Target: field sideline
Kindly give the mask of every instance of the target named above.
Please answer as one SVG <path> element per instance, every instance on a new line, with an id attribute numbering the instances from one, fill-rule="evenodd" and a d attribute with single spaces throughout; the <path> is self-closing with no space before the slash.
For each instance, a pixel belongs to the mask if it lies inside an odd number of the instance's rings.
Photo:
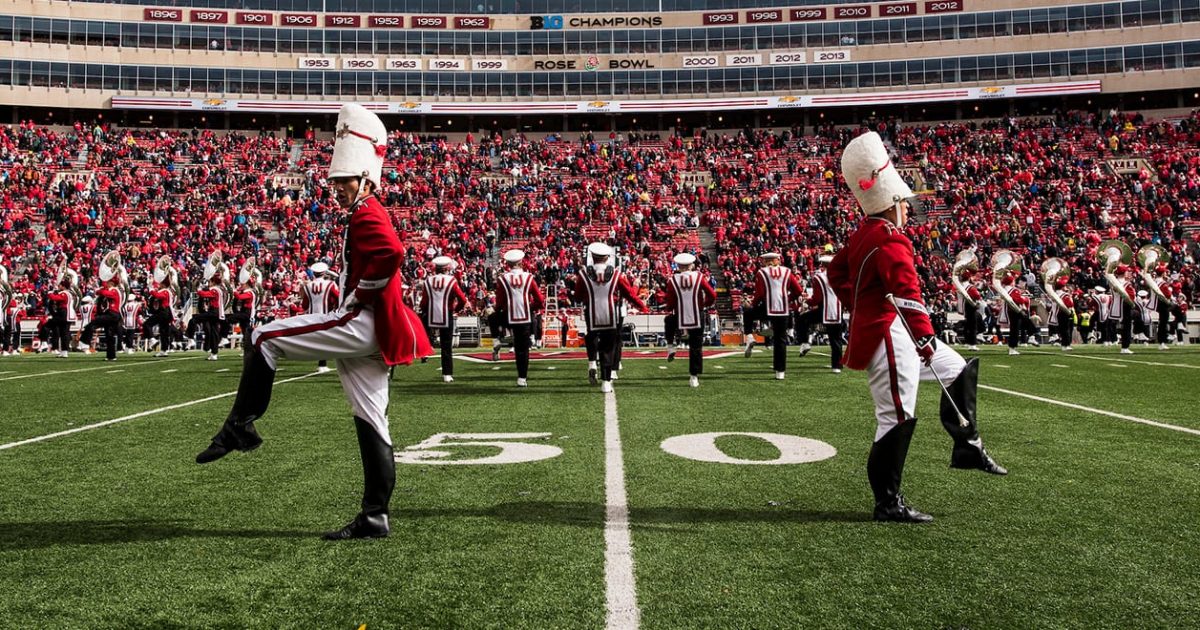
<path id="1" fill-rule="evenodd" d="M 341 525 L 357 511 L 361 479 L 353 426 L 335 373 L 314 374 L 314 364 L 283 363 L 269 414 L 259 424 L 264 447 L 203 467 L 192 462 L 226 414 L 241 368 L 235 351 L 210 364 L 198 352 L 156 360 L 137 354 L 106 364 L 101 357 L 0 357 L 0 583 L 0 623 L 3 627 L 106 628 L 276 627 L 281 628 L 601 628 L 893 628 L 1189 628 L 1200 615 L 1200 434 L 1200 346 L 1136 350 L 1132 357 L 1108 348 L 1078 347 L 1070 355 L 1050 346 L 1010 357 L 994 346 L 981 351 L 980 427 L 987 449 L 1012 472 L 1005 478 L 948 469 L 949 440 L 938 423 L 936 383 L 923 383 L 904 489 L 911 503 L 938 519 L 928 527 L 872 523 L 864 467 L 875 425 L 863 373 L 831 374 L 822 347 L 802 359 L 792 349 L 786 382 L 774 382 L 766 353 L 708 359 L 699 390 L 687 388 L 686 355 L 672 364 L 630 350 L 614 396 L 588 386 L 582 360 L 534 362 L 528 390 L 517 390 L 512 362 L 456 361 L 455 384 L 442 384 L 436 361 L 397 370 L 392 386 L 392 434 L 400 456 L 390 539 L 333 544 L 319 540 L 319 532 Z M 814 461 L 767 466 L 780 457 Z M 478 458 L 482 464 L 439 465 Z"/>

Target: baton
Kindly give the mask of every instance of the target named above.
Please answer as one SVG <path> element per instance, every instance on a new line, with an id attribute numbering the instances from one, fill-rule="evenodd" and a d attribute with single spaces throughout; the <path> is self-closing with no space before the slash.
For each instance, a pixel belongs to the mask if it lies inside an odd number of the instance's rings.
<path id="1" fill-rule="evenodd" d="M 930 365 L 930 369 L 943 393 L 951 404 L 958 418 L 959 425 L 964 428 L 968 427 L 969 423 L 967 419 L 960 410 L 950 393 L 935 369 Z M 884 296 L 893 306 L 906 331 L 915 345 L 919 342 L 918 341 L 902 314 L 893 294 L 889 293 Z"/>

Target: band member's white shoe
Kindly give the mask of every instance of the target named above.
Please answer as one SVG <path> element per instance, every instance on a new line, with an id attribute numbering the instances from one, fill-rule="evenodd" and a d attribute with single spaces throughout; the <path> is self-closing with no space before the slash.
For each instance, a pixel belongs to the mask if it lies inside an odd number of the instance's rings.
<path id="1" fill-rule="evenodd" d="M 455 381 L 454 380 L 453 376 L 449 375 L 443 375 L 443 382 L 446 383 L 452 383 Z"/>
<path id="2" fill-rule="evenodd" d="M 218 359 L 218 355 L 214 354 L 209 354 L 206 359 L 208 361 L 217 361 Z"/>
<path id="3" fill-rule="evenodd" d="M 806 342 L 801 344 L 800 349 L 800 356 L 803 357 L 811 351 L 812 347 L 809 343 Z"/>
<path id="4" fill-rule="evenodd" d="M 744 358 L 748 358 L 750 357 L 755 346 L 756 342 L 752 336 L 746 343 L 744 350 Z"/>
<path id="5" fill-rule="evenodd" d="M 1071 346 L 1064 346 L 1060 349 L 1063 351 L 1073 351 L 1073 347 Z"/>
<path id="6" fill-rule="evenodd" d="M 68 351 L 60 351 L 57 355 L 58 358 L 69 358 L 69 354 Z"/>
<path id="7" fill-rule="evenodd" d="M 523 378 L 518 378 L 517 381 L 517 387 L 519 387 L 523 388 L 527 387 L 527 379 Z"/>
<path id="8" fill-rule="evenodd" d="M 1010 348 L 1008 352 L 1008 356 L 1013 356 L 1020 355 L 1020 352 L 1014 348 Z"/>
<path id="9" fill-rule="evenodd" d="M 154 354 L 155 359 L 156 358 L 161 358 L 166 357 L 169 355 L 165 352 L 163 351 L 159 351 Z"/>
<path id="10" fill-rule="evenodd" d="M 601 393 L 610 393 L 614 391 L 612 381 L 603 381 L 601 384 Z"/>
<path id="11" fill-rule="evenodd" d="M 331 369 L 331 368 L 327 366 L 318 366 L 317 370 L 317 373 L 326 373 L 332 370 Z"/>
<path id="12" fill-rule="evenodd" d="M 979 350 L 978 346 L 976 345 L 975 345 L 968 346 L 967 350 L 974 352 L 978 352 Z"/>
<path id="13" fill-rule="evenodd" d="M 839 374 L 843 371 L 839 368 L 832 368 L 832 370 L 831 370 L 833 374 Z"/>
<path id="14" fill-rule="evenodd" d="M 778 372 L 775 372 L 775 379 L 778 380 L 785 380 L 785 372 L 780 371 L 776 371 Z"/>
<path id="15" fill-rule="evenodd" d="M 1169 350 L 1169 346 L 1165 343 L 1161 343 L 1159 346 L 1160 351 L 1161 350 Z"/>
<path id="16" fill-rule="evenodd" d="M 1134 354 L 1132 350 L 1128 348 L 1122 348 L 1120 352 L 1120 354 L 1126 355 L 1125 354 L 1131 355 Z"/>
<path id="17" fill-rule="evenodd" d="M 699 380 L 697 376 L 691 376 L 689 380 L 689 386 L 693 388 L 699 388 Z"/>
<path id="18" fill-rule="evenodd" d="M 619 379 L 619 375 L 617 370 L 613 370 L 611 376 L 611 380 L 615 381 Z"/>

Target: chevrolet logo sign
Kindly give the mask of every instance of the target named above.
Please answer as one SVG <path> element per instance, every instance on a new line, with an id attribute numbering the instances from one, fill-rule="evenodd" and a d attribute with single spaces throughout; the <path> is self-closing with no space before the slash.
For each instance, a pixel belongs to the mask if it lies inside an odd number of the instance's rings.
<path id="1" fill-rule="evenodd" d="M 794 103 L 800 101 L 800 97 L 790 96 L 784 96 L 779 98 L 779 102 L 784 103 Z"/>
<path id="2" fill-rule="evenodd" d="M 594 101 L 589 103 L 588 102 L 588 106 L 594 108 L 601 108 L 605 107 L 609 105 L 609 103 L 604 101 Z"/>
<path id="3" fill-rule="evenodd" d="M 400 103 L 400 107 L 406 109 L 415 109 L 420 107 L 420 103 L 414 102 L 409 101 L 409 102 Z"/>
<path id="4" fill-rule="evenodd" d="M 998 94 L 1003 92 L 1003 88 L 999 87 L 986 87 L 980 89 L 981 93 L 986 94 Z"/>
<path id="5" fill-rule="evenodd" d="M 223 99 L 212 98 L 204 100 L 205 105 L 213 107 L 218 107 L 223 105 L 227 102 Z"/>

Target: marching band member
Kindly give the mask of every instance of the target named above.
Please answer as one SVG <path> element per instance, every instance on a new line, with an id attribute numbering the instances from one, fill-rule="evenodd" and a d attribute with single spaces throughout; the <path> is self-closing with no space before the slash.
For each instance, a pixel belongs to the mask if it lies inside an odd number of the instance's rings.
<path id="1" fill-rule="evenodd" d="M 193 321 L 199 324 L 204 336 L 204 345 L 203 349 L 209 351 L 209 356 L 205 360 L 214 361 L 218 360 L 219 348 L 223 328 L 226 323 L 226 313 L 229 297 L 222 271 L 218 269 L 215 273 L 208 278 L 209 286 L 197 291 L 196 295 L 203 305 L 203 310 L 192 317 Z"/>
<path id="2" fill-rule="evenodd" d="M 18 293 L 14 293 L 11 300 L 5 307 L 3 313 L 3 329 L 0 333 L 0 348 L 5 356 L 19 355 L 21 351 L 21 323 L 26 317 L 26 306 L 24 300 L 24 296 Z"/>
<path id="3" fill-rule="evenodd" d="M 1188 338 L 1188 329 L 1187 316 L 1190 306 L 1187 295 L 1183 291 L 1182 285 L 1177 283 L 1173 287 L 1174 303 L 1172 307 L 1174 315 L 1173 325 L 1176 337 L 1175 343 L 1181 345 L 1187 342 Z"/>
<path id="4" fill-rule="evenodd" d="M 329 540 L 388 536 L 389 503 L 395 484 L 395 464 L 388 417 L 390 366 L 409 363 L 432 352 L 418 317 L 402 302 L 400 267 L 405 253 L 388 213 L 377 197 L 387 145 L 387 131 L 380 119 L 359 104 L 346 104 L 339 113 L 335 143 L 328 179 L 337 199 L 349 216 L 342 247 L 341 304 L 336 310 L 323 314 L 307 314 L 274 321 L 256 329 L 243 360 L 244 366 L 236 398 L 227 419 L 209 447 L 197 456 L 197 463 L 213 462 L 233 450 L 250 451 L 263 443 L 253 424 L 267 412 L 278 359 L 300 360 L 337 359 L 338 376 L 352 408 L 364 475 L 364 488 L 360 512 L 347 526 L 324 535 Z"/>
<path id="5" fill-rule="evenodd" d="M 1095 314 L 1092 320 L 1093 326 L 1096 330 L 1098 334 L 1099 343 L 1105 346 L 1111 345 L 1109 334 L 1110 330 L 1108 318 L 1111 306 L 1111 302 L 1112 296 L 1107 295 L 1107 290 L 1104 286 L 1096 285 L 1091 289 L 1091 296 L 1094 306 Z"/>
<path id="6" fill-rule="evenodd" d="M 1009 355 L 1020 355 L 1017 347 L 1023 334 L 1022 330 L 1026 327 L 1033 329 L 1036 337 L 1036 328 L 1027 313 L 1030 303 L 1028 296 L 1020 287 L 1014 285 L 1014 275 L 1008 274 L 1002 281 L 1003 289 L 1007 294 L 1008 299 L 1002 304 L 1001 317 L 1001 324 L 1007 323 L 1009 327 L 1007 342 Z"/>
<path id="7" fill-rule="evenodd" d="M 172 326 L 176 318 L 175 314 L 177 294 L 177 276 L 169 256 L 162 256 L 156 265 L 153 275 L 155 286 L 150 293 L 150 316 L 143 321 L 142 328 L 143 337 L 149 339 L 153 328 L 157 327 L 159 345 L 154 357 L 166 357 L 171 351 Z"/>
<path id="8" fill-rule="evenodd" d="M 443 382 L 452 384 L 454 370 L 452 349 L 456 315 L 467 303 L 467 298 L 453 272 L 456 266 L 454 260 L 446 256 L 438 256 L 431 261 L 435 271 L 420 284 L 422 312 L 422 318 L 427 330 L 433 331 L 439 341 Z"/>
<path id="9" fill-rule="evenodd" d="M 825 255 L 818 257 L 818 269 L 811 278 L 813 294 L 809 302 L 812 312 L 819 313 L 829 339 L 831 354 L 831 371 L 836 374 L 841 372 L 843 349 L 843 337 L 844 331 L 842 314 L 843 306 L 829 282 L 828 275 L 828 267 L 833 258 L 832 256 Z"/>
<path id="10" fill-rule="evenodd" d="M 99 277 L 103 285 L 96 293 L 96 313 L 89 324 L 81 329 L 80 342 L 85 345 L 90 345 L 97 327 L 103 327 L 106 347 L 106 361 L 115 361 L 124 334 L 122 311 L 127 295 L 127 278 L 118 252 L 114 251 L 106 255 L 102 261 L 99 270 Z"/>
<path id="11" fill-rule="evenodd" d="M 744 331 L 748 338 L 744 353 L 745 358 L 749 357 L 756 342 L 753 335 L 754 322 L 764 320 L 769 321 L 772 329 L 773 365 L 776 380 L 784 380 L 786 367 L 786 336 L 793 303 L 804 295 L 804 291 L 798 280 L 789 268 L 782 266 L 780 253 L 768 252 L 759 257 L 765 263 L 756 274 L 751 308 L 746 311 L 744 318 Z"/>
<path id="12" fill-rule="evenodd" d="M 56 357 L 61 358 L 67 358 L 72 324 L 78 321 L 78 306 L 80 298 L 78 291 L 78 273 L 71 269 L 64 266 L 60 272 L 57 290 L 47 294 L 47 309 L 50 315 L 49 320 L 44 324 L 43 333 L 49 340 L 49 344 L 52 349 L 56 349 Z"/>
<path id="13" fill-rule="evenodd" d="M 506 270 L 498 276 L 495 287 L 496 297 L 496 319 L 499 324 L 510 331 L 513 337 L 513 344 L 518 375 L 517 387 L 527 387 L 527 381 L 534 313 L 544 308 L 545 299 L 532 274 L 522 268 L 525 252 L 515 249 L 505 252 L 503 257 Z M 494 337 L 493 358 L 496 359 L 499 347 L 499 337 Z"/>
<path id="14" fill-rule="evenodd" d="M 227 318 L 230 322 L 235 323 L 240 327 L 243 350 L 243 355 L 252 336 L 255 325 L 258 318 L 261 299 L 262 274 L 252 261 L 247 261 L 239 271 L 239 287 L 234 291 L 232 300 L 233 310 Z"/>
<path id="15" fill-rule="evenodd" d="M 1172 299 L 1173 293 L 1170 280 L 1167 276 L 1168 266 L 1164 263 L 1160 263 L 1155 266 L 1154 276 L 1148 284 L 1149 292 L 1148 311 L 1157 315 L 1158 328 L 1156 336 L 1160 350 L 1168 350 L 1169 324 L 1174 304 Z"/>
<path id="16" fill-rule="evenodd" d="M 911 243 L 901 230 L 908 218 L 914 194 L 897 171 L 878 134 L 870 132 L 853 139 L 844 150 L 841 161 L 843 176 L 866 217 L 831 263 L 828 274 L 833 289 L 850 310 L 850 333 L 845 365 L 852 369 L 867 370 L 878 426 L 867 464 L 868 477 L 875 499 L 874 520 L 922 523 L 933 519 L 906 504 L 900 492 L 902 472 L 913 433 L 919 380 L 932 380 L 936 376 L 949 385 L 943 395 L 940 413 L 942 423 L 954 440 L 950 467 L 979 469 L 994 474 L 1007 474 L 985 452 L 976 427 L 977 358 L 967 362 L 947 344 L 938 344 L 922 298 Z M 961 427 L 955 405 L 967 421 L 967 427 Z"/>
<path id="17" fill-rule="evenodd" d="M 1110 321 L 1119 326 L 1121 354 L 1134 354 L 1131 349 L 1132 333 L 1136 293 L 1131 279 L 1132 269 L 1128 264 L 1123 263 L 1116 266 L 1115 273 L 1106 273 L 1106 278 L 1115 293 L 1110 302 Z"/>
<path id="18" fill-rule="evenodd" d="M 340 295 L 337 287 L 329 278 L 330 272 L 328 264 L 324 262 L 319 262 L 309 267 L 313 276 L 312 280 L 302 284 L 301 289 L 302 304 L 306 313 L 312 315 L 322 315 L 335 310 L 340 300 Z M 318 363 L 318 372 L 329 372 L 327 361 L 321 359 Z"/>
<path id="19" fill-rule="evenodd" d="M 137 332 L 141 328 L 142 312 L 143 306 L 140 296 L 133 294 L 126 297 L 126 303 L 122 306 L 121 313 L 123 332 L 123 341 L 125 348 L 126 354 L 133 354 L 135 350 L 135 339 Z"/>
<path id="20" fill-rule="evenodd" d="M 979 305 L 984 300 L 975 278 L 978 266 L 976 257 L 973 249 L 960 252 L 953 271 L 952 282 L 956 290 L 957 310 L 963 317 L 964 340 L 968 350 L 978 352 Z"/>
<path id="21" fill-rule="evenodd" d="M 670 314 L 665 317 L 666 334 L 668 341 L 668 362 L 674 359 L 676 344 L 680 331 L 686 331 L 689 354 L 689 385 L 694 388 L 699 386 L 698 378 L 703 372 L 703 341 L 705 309 L 716 301 L 716 293 L 707 276 L 695 268 L 696 258 L 693 254 L 684 252 L 676 255 L 673 259 L 679 270 L 668 280 L 666 291 L 666 301 Z"/>
<path id="22" fill-rule="evenodd" d="M 588 248 L 593 264 L 578 271 L 575 279 L 573 297 L 585 305 L 585 315 L 589 333 L 595 331 L 595 340 L 600 369 L 601 391 L 605 393 L 613 391 L 612 380 L 619 361 L 617 347 L 620 343 L 620 301 L 625 300 L 641 311 L 648 310 L 633 288 L 625 274 L 608 262 L 614 253 L 611 247 L 603 243 L 592 243 Z"/>
<path id="23" fill-rule="evenodd" d="M 1075 307 L 1072 292 L 1069 287 L 1067 276 L 1061 276 L 1055 281 L 1054 294 L 1049 301 L 1048 308 L 1048 323 L 1051 329 L 1058 335 L 1061 351 L 1071 351 L 1074 331 L 1074 323 Z"/>
<path id="24" fill-rule="evenodd" d="M 81 333 L 91 325 L 96 315 L 96 308 L 95 299 L 89 295 L 82 297 L 79 310 Z M 83 343 L 83 351 L 86 355 L 95 353 L 94 342 L 90 343 Z"/>

